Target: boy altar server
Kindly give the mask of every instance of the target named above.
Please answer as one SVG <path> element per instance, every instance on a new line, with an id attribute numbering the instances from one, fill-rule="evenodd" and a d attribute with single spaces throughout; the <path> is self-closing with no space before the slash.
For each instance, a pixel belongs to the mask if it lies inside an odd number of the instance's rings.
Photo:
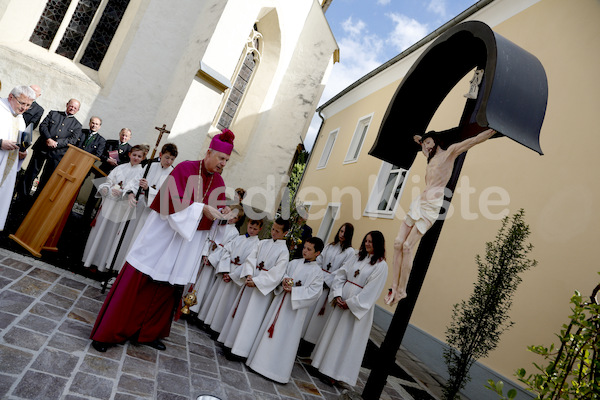
<path id="1" fill-rule="evenodd" d="M 222 343 L 226 348 L 230 348 L 233 355 L 244 358 L 248 356 L 266 313 L 274 296 L 273 291 L 281 282 L 285 273 L 289 259 L 289 252 L 284 237 L 289 229 L 289 220 L 285 220 L 280 217 L 271 226 L 271 239 L 263 239 L 254 251 L 250 254 L 242 268 L 241 276 L 245 277 L 245 285 L 238 294 L 230 311 L 222 331 L 217 340 Z"/>
<path id="2" fill-rule="evenodd" d="M 193 315 L 197 315 L 197 322 L 204 321 L 206 313 L 203 314 L 199 312 L 206 302 L 210 302 L 212 298 L 209 295 L 216 280 L 217 269 L 223 254 L 224 246 L 239 236 L 239 232 L 235 225 L 244 215 L 243 208 L 239 205 L 234 205 L 230 207 L 233 215 L 236 215 L 228 221 L 222 221 L 218 224 L 213 226 L 209 235 L 209 239 L 206 243 L 203 253 L 202 265 L 195 284 L 189 288 L 189 291 L 196 289 L 197 303 L 189 308 Z"/>
<path id="3" fill-rule="evenodd" d="M 96 266 L 99 272 L 107 270 L 110 266 L 116 247 L 113 245 L 121 224 L 131 218 L 130 212 L 135 204 L 135 199 L 127 196 L 131 192 L 136 192 L 143 173 L 141 163 L 150 148 L 146 145 L 135 145 L 131 150 L 129 154 L 130 159 L 128 163 L 120 165 L 111 171 L 105 182 L 99 185 L 96 197 L 103 197 L 102 205 L 98 213 L 93 227 L 86 243 L 82 259 L 84 267 Z"/>
<path id="4" fill-rule="evenodd" d="M 328 296 L 334 279 L 335 273 L 348 259 L 355 255 L 355 251 L 352 247 L 352 243 L 354 228 L 351 223 L 344 223 L 339 229 L 333 242 L 327 245 L 317 259 L 317 263 L 322 269 L 324 276 L 324 285 L 323 292 L 314 307 L 311 308 L 305 321 L 303 339 L 312 345 L 311 350 L 316 343 L 330 314 L 333 309 L 328 300 Z"/>
<path id="5" fill-rule="evenodd" d="M 258 235 L 262 229 L 263 221 L 250 219 L 247 225 L 247 233 L 240 235 L 232 241 L 226 244 L 222 253 L 222 258 L 216 267 L 217 275 L 217 280 L 212 289 L 199 314 L 199 318 L 214 332 L 220 333 L 236 297 L 241 288 L 245 284 L 245 280 L 241 276 L 241 270 L 244 263 L 252 251 L 257 248 L 259 241 Z"/>
<path id="6" fill-rule="evenodd" d="M 139 180 L 139 187 L 143 190 L 138 200 L 120 249 L 119 254 L 116 259 L 114 265 L 115 271 L 119 271 L 125 262 L 126 256 L 152 210 L 150 206 L 153 202 L 161 186 L 173 170 L 173 164 L 178 154 L 178 150 L 175 144 L 171 143 L 166 143 L 159 153 L 159 160 L 155 162 L 151 160 L 147 176 Z M 116 236 L 110 256 L 108 259 L 111 263 L 125 224 L 123 222 Z M 131 202 L 135 203 L 136 192 L 130 191 L 128 195 Z"/>
<path id="7" fill-rule="evenodd" d="M 307 238 L 302 251 L 303 259 L 295 259 L 289 263 L 281 285 L 276 289 L 277 295 L 272 302 L 263 322 L 256 340 L 253 345 L 246 364 L 253 370 L 268 378 L 281 383 L 287 383 L 290 378 L 301 337 L 303 325 L 309 309 L 318 299 L 323 289 L 323 275 L 316 261 L 324 246 L 323 241 L 316 237 Z"/>

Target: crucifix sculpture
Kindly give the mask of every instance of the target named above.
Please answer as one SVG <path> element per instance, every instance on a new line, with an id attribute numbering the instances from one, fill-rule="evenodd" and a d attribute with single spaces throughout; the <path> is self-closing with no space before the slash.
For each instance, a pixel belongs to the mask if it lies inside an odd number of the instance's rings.
<path id="1" fill-rule="evenodd" d="M 424 138 L 414 138 L 424 133 L 439 106 L 450 91 L 470 70 L 483 70 L 483 74 L 475 80 L 480 83 L 477 92 L 468 96 L 458 127 L 442 132 L 440 136 L 450 146 L 466 141 L 472 141 L 484 132 L 485 139 L 494 134 L 507 137 L 541 154 L 539 136 L 546 109 L 548 92 L 546 75 L 543 67 L 537 58 L 491 30 L 489 26 L 479 21 L 470 21 L 456 25 L 439 36 L 423 53 L 413 65 L 402 81 L 389 105 L 380 128 L 378 136 L 369 154 L 409 170 L 419 150 L 423 151 Z M 446 211 L 457 183 L 468 148 L 460 149 L 464 151 L 452 159 L 454 167 L 445 182 L 443 205 L 437 217 L 422 237 L 410 269 L 404 276 L 406 287 L 405 293 L 400 293 L 403 288 L 397 279 L 395 290 L 385 299 L 391 303 L 399 302 L 362 395 L 363 399 L 379 399 L 405 333 L 444 222 Z"/>

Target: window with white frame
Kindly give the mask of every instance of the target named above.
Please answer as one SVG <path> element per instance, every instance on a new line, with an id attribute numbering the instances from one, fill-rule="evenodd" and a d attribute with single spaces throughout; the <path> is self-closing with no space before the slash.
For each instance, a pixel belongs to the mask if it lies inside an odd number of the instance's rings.
<path id="1" fill-rule="evenodd" d="M 384 162 L 381 168 L 377 179 L 367 203 L 367 207 L 365 211 L 365 215 L 370 216 L 375 216 L 392 218 L 395 212 L 398 202 L 403 190 L 408 171 L 390 163 Z"/>
<path id="2" fill-rule="evenodd" d="M 317 166 L 317 169 L 325 168 L 329 159 L 336 139 L 339 131 L 339 129 L 337 129 L 331 132 L 330 132 L 326 143 L 324 148 Z"/>
<path id="3" fill-rule="evenodd" d="M 355 131 L 349 148 L 345 158 L 344 163 L 354 162 L 357 160 L 365 140 L 368 129 L 372 118 L 372 113 L 371 115 L 361 118 L 358 123 Z"/>
<path id="4" fill-rule="evenodd" d="M 128 5 L 130 0 L 48 0 L 40 18 L 29 40 L 34 43 L 50 51 L 68 58 L 95 70 L 99 69 Z"/>
<path id="5" fill-rule="evenodd" d="M 332 230 L 335 221 L 339 212 L 340 204 L 338 203 L 336 204 L 329 204 L 326 211 L 321 223 L 319 230 L 316 236 L 320 238 L 326 243 L 328 238 Z"/>

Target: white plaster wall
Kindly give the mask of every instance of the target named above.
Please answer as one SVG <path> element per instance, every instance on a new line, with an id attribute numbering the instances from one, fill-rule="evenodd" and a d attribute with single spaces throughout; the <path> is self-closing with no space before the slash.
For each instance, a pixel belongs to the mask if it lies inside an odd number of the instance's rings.
<path id="1" fill-rule="evenodd" d="M 253 24 L 258 20 L 270 14 L 272 41 L 267 43 L 270 60 L 265 60 L 269 73 L 250 83 L 249 98 L 244 100 L 240 112 L 243 117 L 239 122 L 246 142 L 233 157 L 224 175 L 229 186 L 265 186 L 273 181 L 275 195 L 287 181 L 287 171 L 297 144 L 301 142 L 324 86 L 324 74 L 331 64 L 331 56 L 337 46 L 317 1 L 248 0 L 180 0 L 176 6 L 161 0 L 132 0 L 100 71 L 95 71 L 30 43 L 29 38 L 45 5 L 45 0 L 0 0 L 0 78 L 2 82 L 1 96 L 6 96 L 13 86 L 21 84 L 39 84 L 44 90 L 39 102 L 46 110 L 63 109 L 67 100 L 72 97 L 81 100 L 81 109 L 77 117 L 85 127 L 91 114 L 103 118 L 101 133 L 108 139 L 117 139 L 120 128 L 127 127 L 133 131 L 132 143 L 155 144 L 157 135 L 155 127 L 165 125 L 173 132 L 161 142 L 174 141 L 181 151 L 177 161 L 202 157 L 208 143 L 207 134 L 216 131 L 211 125 L 222 100 L 222 94 L 195 77 L 202 61 L 223 76 L 232 79 L 240 56 Z M 264 201 L 255 204 L 263 209 L 267 205 Z"/>
<path id="2" fill-rule="evenodd" d="M 251 189 L 245 202 L 255 207 L 273 213 L 277 207 L 283 189 L 288 180 L 287 172 L 297 145 L 302 142 L 309 122 L 324 88 L 323 78 L 332 60 L 332 55 L 337 45 L 318 5 L 315 1 L 304 18 L 296 17 L 304 21 L 302 30 L 294 44 L 289 59 L 279 61 L 287 67 L 278 70 L 282 75 L 279 85 L 271 85 L 269 89 L 275 92 L 271 105 L 259 113 L 260 118 L 252 139 L 249 143 L 245 154 L 240 155 L 240 162 L 228 166 L 224 174 L 228 186 L 240 186 Z M 268 191 L 268 198 L 261 194 Z"/>
<path id="3" fill-rule="evenodd" d="M 216 110 L 219 106 L 223 94 L 196 78 L 193 80 L 180 110 L 168 136 L 168 141 L 176 143 L 185 143 L 185 145 L 178 146 L 179 153 L 178 160 L 193 159 L 201 155 L 201 149 L 206 139 L 207 133 Z"/>

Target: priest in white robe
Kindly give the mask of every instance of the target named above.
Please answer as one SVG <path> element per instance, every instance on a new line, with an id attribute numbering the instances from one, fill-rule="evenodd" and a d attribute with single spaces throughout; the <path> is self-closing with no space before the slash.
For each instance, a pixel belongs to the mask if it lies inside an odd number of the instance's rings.
<path id="1" fill-rule="evenodd" d="M 11 90 L 7 98 L 0 99 L 0 231 L 4 230 L 5 224 L 12 199 L 14 190 L 17 172 L 27 152 L 19 150 L 20 138 L 20 133 L 25 130 L 25 123 L 22 115 L 31 105 L 36 98 L 35 92 L 29 86 L 17 86 Z"/>
<path id="2" fill-rule="evenodd" d="M 280 383 L 287 383 L 290 379 L 298 348 L 305 318 L 310 307 L 318 300 L 323 288 L 323 275 L 316 261 L 323 248 L 323 241 L 315 236 L 305 240 L 302 259 L 295 259 L 289 263 L 281 285 L 276 289 L 277 293 L 264 319 L 257 337 L 252 347 L 246 363 L 251 369 L 268 378 Z"/>
<path id="3" fill-rule="evenodd" d="M 283 279 L 289 260 L 289 251 L 284 237 L 289 228 L 289 221 L 279 218 L 273 224 L 271 230 L 271 239 L 265 239 L 260 242 L 257 248 L 248 258 L 242 269 L 241 275 L 246 277 L 245 285 L 240 291 L 230 311 L 222 331 L 217 340 L 230 349 L 233 355 L 244 358 L 248 356 L 266 313 L 274 296 L 273 292 Z"/>
<path id="4" fill-rule="evenodd" d="M 328 299 L 333 302 L 334 308 L 327 322 L 312 354 L 312 365 L 325 375 L 336 381 L 342 381 L 354 387 L 356 383 L 371 329 L 373 319 L 375 303 L 382 293 L 387 276 L 388 268 L 385 258 L 385 245 L 383 235 L 378 231 L 371 231 L 364 238 L 358 253 L 347 262 L 336 272 L 333 284 Z"/>

